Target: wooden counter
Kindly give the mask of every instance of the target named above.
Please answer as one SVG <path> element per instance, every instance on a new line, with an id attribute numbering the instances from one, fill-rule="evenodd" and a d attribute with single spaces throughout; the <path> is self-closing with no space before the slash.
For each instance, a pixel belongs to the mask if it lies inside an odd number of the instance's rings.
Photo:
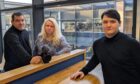
<path id="1" fill-rule="evenodd" d="M 0 76 L 0 84 L 10 83 L 11 84 L 31 84 L 35 83 L 35 82 L 52 75 L 73 65 L 79 62 L 83 61 L 84 64 L 85 62 L 85 50 L 79 49 L 75 50 L 74 50 L 69 53 L 67 53 L 57 56 L 53 56 L 52 61 L 51 59 L 50 63 L 44 64 L 38 64 L 34 65 L 32 64 L 21 67 L 10 71 L 4 72 L 6 73 L 1 73 Z"/>
<path id="2" fill-rule="evenodd" d="M 57 72 L 57 73 L 45 78 L 41 80 L 36 82 L 35 84 L 100 84 L 99 79 L 95 76 L 90 74 L 86 75 L 83 79 L 79 80 L 80 79 L 76 80 L 72 80 L 70 79 L 70 75 L 71 75 L 82 68 L 85 64 L 85 63 L 86 62 L 82 61 L 80 62 L 79 62 L 75 64 L 74 65 L 67 68 L 61 71 Z"/>

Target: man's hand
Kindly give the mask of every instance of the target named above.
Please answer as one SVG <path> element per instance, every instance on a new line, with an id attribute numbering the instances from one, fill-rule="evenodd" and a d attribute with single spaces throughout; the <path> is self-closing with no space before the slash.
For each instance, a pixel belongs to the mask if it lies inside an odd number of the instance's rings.
<path id="1" fill-rule="evenodd" d="M 75 80 L 79 78 L 80 79 L 81 79 L 85 76 L 83 72 L 79 71 L 77 72 L 72 75 L 71 75 L 70 79 Z"/>

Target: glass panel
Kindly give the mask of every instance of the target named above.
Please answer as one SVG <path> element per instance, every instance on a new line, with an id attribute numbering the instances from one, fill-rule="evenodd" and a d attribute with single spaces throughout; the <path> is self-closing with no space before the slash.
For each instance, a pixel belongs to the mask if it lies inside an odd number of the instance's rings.
<path id="1" fill-rule="evenodd" d="M 93 17 L 93 6 L 92 5 L 94 4 L 86 4 L 84 5 L 79 5 L 79 8 L 76 8 L 77 12 L 76 11 L 77 16 L 76 14 L 78 20 L 83 20 L 92 19 Z"/>
<path id="2" fill-rule="evenodd" d="M 62 31 L 65 32 L 75 32 L 75 22 L 69 21 L 63 21 L 62 24 Z"/>
<path id="3" fill-rule="evenodd" d="M 61 19 L 66 20 L 75 20 L 75 11 L 62 10 L 61 13 Z"/>
<path id="4" fill-rule="evenodd" d="M 102 29 L 101 19 L 99 18 L 95 18 L 93 19 L 94 25 L 93 23 L 94 28 L 94 32 L 103 32 Z"/>
<path id="5" fill-rule="evenodd" d="M 32 0 L 4 0 L 4 4 L 2 5 L 4 5 L 3 9 L 14 8 L 26 6 L 32 5 Z"/>
<path id="6" fill-rule="evenodd" d="M 6 1 L 14 2 L 25 3 L 30 3 L 31 5 L 32 1 L 33 0 L 3 0 Z"/>
<path id="7" fill-rule="evenodd" d="M 92 28 L 93 24 L 92 26 L 92 20 L 86 20 L 84 21 L 77 21 L 77 23 L 76 30 L 82 32 L 93 32 L 93 26 Z"/>
<path id="8" fill-rule="evenodd" d="M 77 19 L 82 20 L 84 20 L 93 18 L 93 10 L 92 9 L 90 10 L 82 9 L 84 10 L 79 10 L 77 13 Z"/>
<path id="9" fill-rule="evenodd" d="M 70 6 L 72 7 L 69 6 L 65 6 L 67 7 L 62 7 L 60 8 L 61 14 L 60 15 L 62 24 L 61 22 L 61 25 L 63 27 L 61 27 L 63 31 L 64 29 L 63 33 L 66 38 L 73 48 L 76 48 L 76 31 L 75 24 L 76 26 L 75 21 L 75 6 Z"/>
<path id="10" fill-rule="evenodd" d="M 50 3 L 63 1 L 68 1 L 66 0 L 44 0 L 44 3 Z"/>
<path id="11" fill-rule="evenodd" d="M 115 5 L 115 1 L 108 1 L 106 2 L 95 3 L 87 4 L 77 5 L 69 6 L 65 6 L 50 8 L 45 8 L 44 13 L 45 11 L 45 17 L 48 16 L 54 16 L 57 20 L 62 31 L 69 43 L 75 47 L 73 48 L 85 48 L 89 49 L 87 51 L 88 54 L 87 55 L 91 56 L 92 52 L 91 48 L 94 41 L 98 39 L 104 35 L 101 24 L 101 14 L 106 10 L 110 9 L 115 8 L 116 4 Z M 89 50 L 91 51 L 88 51 Z"/>
<path id="12" fill-rule="evenodd" d="M 62 28 L 61 26 L 62 30 L 61 28 L 63 34 L 66 38 L 69 43 L 70 43 L 73 48 L 77 47 L 76 46 L 76 39 L 75 26 L 75 21 L 62 21 Z"/>
<path id="13" fill-rule="evenodd" d="M 44 3 L 52 2 L 56 2 L 58 0 L 44 0 Z"/>
<path id="14" fill-rule="evenodd" d="M 45 18 L 49 17 L 53 17 L 57 19 L 58 21 L 60 17 L 59 13 L 61 13 L 57 10 L 50 8 L 47 9 L 47 8 L 44 9 L 45 15 L 44 13 Z"/>
<path id="15" fill-rule="evenodd" d="M 62 25 L 61 29 L 63 33 L 66 37 L 68 42 L 74 47 L 73 43 L 74 45 L 75 43 L 75 32 L 74 34 L 75 30 L 75 22 L 71 21 L 62 21 Z"/>
<path id="16" fill-rule="evenodd" d="M 4 1 L 2 0 L 0 0 L 0 10 L 4 8 Z"/>
<path id="17" fill-rule="evenodd" d="M 44 18 L 46 18 L 50 16 L 50 11 L 46 9 L 44 9 Z"/>
<path id="18" fill-rule="evenodd" d="M 124 2 L 125 6 L 124 11 L 124 32 L 129 35 L 132 36 L 132 27 L 133 23 L 132 25 L 133 21 L 133 0 L 125 0 L 125 4 Z"/>

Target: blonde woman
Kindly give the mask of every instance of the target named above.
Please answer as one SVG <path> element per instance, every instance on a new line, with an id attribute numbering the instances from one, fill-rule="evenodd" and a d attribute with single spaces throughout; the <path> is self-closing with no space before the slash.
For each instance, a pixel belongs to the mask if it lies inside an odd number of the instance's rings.
<path id="1" fill-rule="evenodd" d="M 34 55 L 35 55 L 34 58 L 33 60 L 32 58 L 31 63 L 38 63 L 40 62 L 39 59 L 41 59 L 41 56 L 40 55 L 46 51 L 46 53 L 52 56 L 53 55 L 57 55 L 71 51 L 71 47 L 68 42 L 67 42 L 65 38 L 62 34 L 57 22 L 54 18 L 49 18 L 45 19 L 45 20 L 42 26 L 41 32 L 39 34 L 35 44 Z M 39 61 L 33 61 L 34 59 L 36 60 L 37 60 Z"/>

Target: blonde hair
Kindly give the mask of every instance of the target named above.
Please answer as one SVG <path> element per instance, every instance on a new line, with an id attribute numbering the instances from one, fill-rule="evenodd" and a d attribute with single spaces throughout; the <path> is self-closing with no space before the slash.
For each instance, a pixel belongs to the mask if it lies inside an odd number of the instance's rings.
<path id="1" fill-rule="evenodd" d="M 56 46 L 60 44 L 60 39 L 62 36 L 62 34 L 57 22 L 56 19 L 52 18 L 47 18 L 46 20 L 45 18 L 43 25 L 42 23 L 41 33 L 40 31 L 39 36 L 43 39 L 41 40 L 46 40 L 47 42 L 47 35 L 45 31 L 45 24 L 49 21 L 51 21 L 54 25 L 54 32 L 51 39 L 52 40 L 52 44 L 55 46 Z"/>

